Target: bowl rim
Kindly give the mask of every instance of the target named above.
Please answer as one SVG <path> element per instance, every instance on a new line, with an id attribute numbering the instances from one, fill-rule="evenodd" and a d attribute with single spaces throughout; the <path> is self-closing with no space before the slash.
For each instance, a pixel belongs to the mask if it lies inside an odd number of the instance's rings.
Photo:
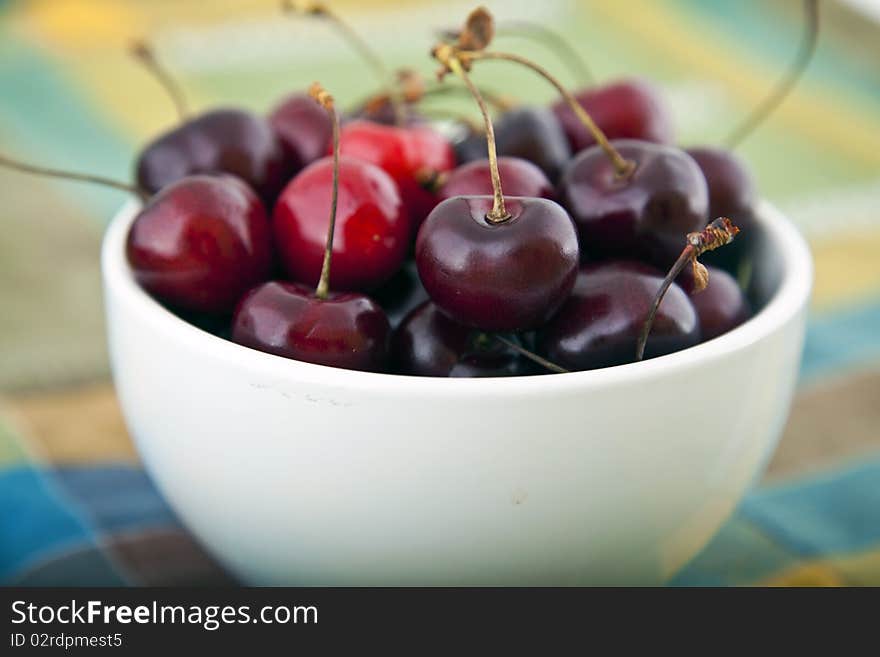
<path id="1" fill-rule="evenodd" d="M 106 304 L 109 297 L 120 300 L 136 313 L 139 320 L 169 339 L 180 343 L 209 357 L 237 363 L 242 368 L 277 379 L 286 379 L 377 391 L 385 389 L 408 390 L 444 396 L 458 394 L 496 396 L 550 394 L 561 389 L 598 387 L 660 377 L 721 358 L 743 349 L 778 330 L 806 306 L 812 289 L 813 263 L 806 240 L 790 220 L 769 202 L 761 201 L 756 208 L 755 220 L 765 231 L 782 263 L 780 284 L 773 296 L 758 313 L 738 327 L 720 336 L 680 351 L 639 362 L 599 369 L 550 375 L 505 377 L 461 378 L 426 377 L 347 370 L 289 359 L 250 348 L 212 334 L 180 318 L 155 300 L 137 284 L 126 259 L 126 242 L 128 230 L 140 207 L 137 202 L 131 201 L 123 206 L 112 219 L 104 235 L 101 252 L 101 266 Z"/>

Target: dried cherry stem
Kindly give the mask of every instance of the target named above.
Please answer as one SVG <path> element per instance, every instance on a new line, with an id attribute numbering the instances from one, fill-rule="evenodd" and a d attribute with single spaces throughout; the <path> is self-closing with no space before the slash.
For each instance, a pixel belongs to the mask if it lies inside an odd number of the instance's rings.
<path id="1" fill-rule="evenodd" d="M 492 224 L 502 223 L 510 219 L 511 215 L 507 212 L 504 202 L 503 194 L 497 160 L 497 153 L 494 130 L 487 106 L 480 92 L 474 84 L 458 57 L 455 48 L 447 44 L 439 44 L 431 53 L 444 67 L 439 76 L 448 70 L 460 77 L 468 89 L 478 105 L 484 121 L 486 136 L 491 181 L 493 189 L 493 207 L 485 217 Z"/>
<path id="2" fill-rule="evenodd" d="M 568 373 L 568 370 L 528 350 L 511 340 L 499 335 L 494 335 L 495 339 L 507 347 L 538 364 L 550 371 L 556 373 Z"/>
<path id="3" fill-rule="evenodd" d="M 760 104 L 733 130 L 725 140 L 725 144 L 732 149 L 736 147 L 776 110 L 783 100 L 787 97 L 803 74 L 813 57 L 815 52 L 818 39 L 820 22 L 818 0 L 804 0 L 803 4 L 805 20 L 804 30 L 800 46 L 794 60 L 786 72 Z"/>
<path id="4" fill-rule="evenodd" d="M 135 195 L 142 201 L 147 201 L 150 197 L 149 193 L 136 185 L 100 176 L 67 171 L 49 168 L 28 164 L 5 156 L 0 153 L 0 166 L 21 172 L 41 176 L 100 185 L 127 192 Z"/>
<path id="5" fill-rule="evenodd" d="M 543 77 L 554 86 L 611 161 L 618 177 L 627 177 L 635 168 L 635 163 L 624 158 L 614 147 L 603 132 L 575 98 L 556 78 L 540 65 L 516 54 L 484 51 L 458 51 L 456 56 L 468 69 L 474 60 L 503 60 L 517 63 L 529 68 Z"/>
<path id="6" fill-rule="evenodd" d="M 694 292 L 697 293 L 705 289 L 708 284 L 708 270 L 697 260 L 703 253 L 713 250 L 730 243 L 739 232 L 739 228 L 732 223 L 728 218 L 720 217 L 711 222 L 706 228 L 698 232 L 688 233 L 686 237 L 687 244 L 664 279 L 653 301 L 637 341 L 636 352 L 636 360 L 643 360 L 645 347 L 657 312 L 668 289 L 687 264 L 691 264 L 694 270 L 695 286 Z"/>
<path id="7" fill-rule="evenodd" d="M 314 82 L 309 89 L 309 95 L 329 113 L 332 123 L 333 175 L 331 197 L 331 203 L 328 232 L 320 276 L 315 294 L 316 298 L 324 300 L 328 297 L 333 244 L 337 211 L 339 180 L 339 118 L 335 108 L 334 98 L 318 82 Z"/>
<path id="8" fill-rule="evenodd" d="M 551 50 L 569 70 L 574 81 L 579 84 L 590 85 L 594 84 L 595 79 L 590 68 L 584 59 L 569 42 L 554 31 L 539 23 L 527 20 L 503 20 L 496 24 L 496 34 L 525 38 L 540 43 L 549 50 Z"/>
<path id="9" fill-rule="evenodd" d="M 300 5 L 292 0 L 282 0 L 282 10 L 289 13 L 302 14 L 327 19 L 349 44 L 354 48 L 373 70 L 381 86 L 386 89 L 395 114 L 395 122 L 400 126 L 405 124 L 406 117 L 405 108 L 403 102 L 394 82 L 394 78 L 385 65 L 382 59 L 365 39 L 337 14 L 321 1 L 305 2 Z"/>
<path id="10" fill-rule="evenodd" d="M 130 52 L 154 77 L 164 89 L 172 101 L 181 122 L 185 121 L 189 115 L 188 105 L 184 94 L 176 81 L 159 62 L 149 44 L 141 40 L 131 43 Z"/>

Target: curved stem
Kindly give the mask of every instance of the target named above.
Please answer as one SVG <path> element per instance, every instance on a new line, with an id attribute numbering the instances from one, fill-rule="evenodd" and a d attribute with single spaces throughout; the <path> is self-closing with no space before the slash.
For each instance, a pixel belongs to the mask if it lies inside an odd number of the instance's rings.
<path id="1" fill-rule="evenodd" d="M 666 293 L 674 280 L 688 263 L 693 263 L 695 276 L 695 292 L 703 290 L 708 283 L 708 271 L 696 259 L 704 253 L 716 249 L 730 243 L 740 231 L 727 217 L 719 217 L 708 224 L 702 231 L 686 234 L 686 245 L 661 284 L 653 300 L 647 317 L 643 325 L 637 340 L 636 351 L 636 360 L 642 360 L 649 335 L 659 308 Z"/>
<path id="2" fill-rule="evenodd" d="M 568 373 L 568 370 L 526 349 L 520 345 L 499 335 L 494 335 L 495 339 L 516 352 L 538 364 L 550 371 L 556 373 Z"/>
<path id="3" fill-rule="evenodd" d="M 473 83 L 465 69 L 455 55 L 450 55 L 443 63 L 454 73 L 461 78 L 478 105 L 482 115 L 485 127 L 491 181 L 493 189 L 493 206 L 485 218 L 491 223 L 501 223 L 510 219 L 510 214 L 506 211 L 497 160 L 497 153 L 494 130 L 487 106 L 480 92 Z"/>
<path id="4" fill-rule="evenodd" d="M 57 178 L 67 180 L 101 185 L 134 194 L 143 201 L 147 201 L 151 197 L 148 192 L 135 185 L 100 176 L 73 172 L 37 166 L 18 161 L 0 154 L 0 166 L 26 173 L 47 177 Z"/>
<path id="5" fill-rule="evenodd" d="M 181 122 L 185 121 L 190 116 L 185 96 L 180 87 L 174 79 L 158 61 L 152 49 L 145 41 L 135 41 L 131 47 L 131 53 L 155 78 L 163 88 L 171 99 Z"/>
<path id="6" fill-rule="evenodd" d="M 766 97 L 726 138 L 725 143 L 731 149 L 735 148 L 761 124 L 781 103 L 792 90 L 804 72 L 811 60 L 815 52 L 818 39 L 820 20 L 817 0 L 804 0 L 804 9 L 806 22 L 802 39 L 797 55 L 787 71 Z"/>
<path id="7" fill-rule="evenodd" d="M 327 111 L 331 118 L 332 124 L 333 174 L 331 197 L 331 203 L 328 232 L 320 276 L 315 294 L 316 298 L 324 300 L 328 297 L 333 244 L 337 211 L 339 179 L 339 117 L 336 111 L 333 97 L 316 82 L 309 88 L 309 94 Z"/>
<path id="8" fill-rule="evenodd" d="M 653 300 L 647 317 L 643 325 L 637 340 L 636 351 L 636 360 L 643 360 L 645 348 L 657 312 L 668 289 L 686 265 L 693 259 L 695 250 L 693 246 L 689 244 L 684 249 L 664 279 Z"/>
<path id="9" fill-rule="evenodd" d="M 381 58 L 367 41 L 343 19 L 322 2 L 308 2 L 300 9 L 293 0 L 282 0 L 282 11 L 294 13 L 303 13 L 328 20 L 349 44 L 354 48 L 373 70 L 381 86 L 386 89 L 395 114 L 395 122 L 400 126 L 405 125 L 406 119 L 405 109 L 394 79 Z"/>
<path id="10" fill-rule="evenodd" d="M 527 59 L 515 54 L 483 51 L 469 51 L 460 53 L 460 58 L 468 60 L 489 59 L 511 61 L 526 66 L 548 80 L 557 90 L 612 162 L 618 177 L 627 177 L 634 169 L 636 164 L 623 158 L 609 141 L 604 133 L 569 91 L 551 74 L 541 66 Z"/>
<path id="11" fill-rule="evenodd" d="M 594 84 L 595 79 L 590 68 L 584 59 L 569 42 L 554 31 L 539 23 L 526 20 L 507 20 L 496 23 L 496 34 L 526 38 L 540 43 L 550 50 L 568 67 L 574 81 L 579 84 L 590 85 Z"/>

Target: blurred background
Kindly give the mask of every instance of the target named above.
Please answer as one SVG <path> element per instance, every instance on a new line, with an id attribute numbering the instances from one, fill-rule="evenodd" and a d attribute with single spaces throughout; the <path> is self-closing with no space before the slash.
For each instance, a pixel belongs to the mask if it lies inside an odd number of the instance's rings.
<path id="1" fill-rule="evenodd" d="M 183 571 L 195 582 L 222 576 L 178 526 L 141 472 L 118 410 L 109 378 L 98 267 L 101 232 L 126 198 L 118 192 L 0 172 L 0 581 L 55 582 L 76 554 L 92 582 L 174 583 Z M 371 73 L 330 27 L 320 21 L 282 16 L 275 0 L 0 0 L 0 150 L 29 161 L 127 179 L 139 146 L 176 123 L 174 108 L 156 82 L 126 52 L 132 39 L 146 37 L 185 90 L 194 109 L 224 104 L 265 111 L 284 95 L 319 79 L 346 106 L 374 92 Z M 816 258 L 816 285 L 800 389 L 786 433 L 767 474 L 770 496 L 795 491 L 810 509 L 814 500 L 783 481 L 824 482 L 828 472 L 855 471 L 880 454 L 880 55 L 880 2 L 873 0 L 821 0 L 822 29 L 816 57 L 796 90 L 738 150 L 753 170 L 763 196 L 780 206 L 808 236 Z M 528 19 L 554 28 L 584 56 L 599 82 L 636 74 L 659 83 L 674 110 L 679 144 L 716 144 L 759 102 L 793 57 L 801 37 L 803 10 L 801 0 L 543 0 L 485 1 L 498 19 Z M 782 577 L 782 583 L 880 583 L 880 531 L 828 549 L 765 545 L 768 527 L 754 528 L 769 498 L 748 503 L 705 554 L 679 578 L 682 583 L 745 583 Z M 457 27 L 474 4 L 455 0 L 340 0 L 329 3 L 382 53 L 391 67 L 405 66 L 429 73 L 436 67 L 427 55 L 437 28 Z M 478 69 L 473 77 L 485 86 L 537 105 L 553 100 L 553 89 L 526 70 L 497 64 Z M 831 505 L 839 517 L 854 511 L 856 529 L 870 531 L 864 509 L 880 509 L 880 484 Z M 567 82 L 576 83 L 546 47 L 508 36 L 497 42 L 544 64 Z M 92 549 L 112 534 L 117 554 L 106 567 L 106 548 Z M 468 103 L 453 100 L 447 107 L 472 112 Z M 830 531 L 855 531 L 818 527 L 819 542 Z M 162 556 L 171 554 L 181 566 L 170 567 Z M 141 509 L 136 523 L 127 504 Z"/>

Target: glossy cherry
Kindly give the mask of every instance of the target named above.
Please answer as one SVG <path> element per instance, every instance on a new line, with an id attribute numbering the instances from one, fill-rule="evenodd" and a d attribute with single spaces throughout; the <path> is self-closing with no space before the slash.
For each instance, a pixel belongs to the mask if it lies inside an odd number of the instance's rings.
<path id="1" fill-rule="evenodd" d="M 394 333 L 392 340 L 392 357 L 396 372 L 403 374 L 440 377 L 479 377 L 520 375 L 532 373 L 535 368 L 523 358 L 490 336 L 456 323 L 429 301 L 423 303 L 408 314 Z"/>
<path id="2" fill-rule="evenodd" d="M 268 119 L 281 141 L 294 158 L 299 169 L 326 155 L 331 146 L 332 123 L 324 111 L 306 93 L 294 93 L 281 100 L 270 113 Z"/>
<path id="3" fill-rule="evenodd" d="M 396 183 L 383 170 L 367 162 L 349 158 L 341 158 L 339 164 L 339 193 L 335 237 L 333 244 L 333 287 L 338 290 L 362 290 L 374 288 L 389 279 L 401 266 L 410 244 L 410 226 Z M 327 228 L 327 211 L 332 195 L 333 163 L 332 157 L 326 157 L 308 166 L 291 181 L 279 197 L 274 209 L 273 222 L 276 248 L 284 268 L 293 280 L 316 286 L 321 272 Z"/>
<path id="4" fill-rule="evenodd" d="M 377 304 L 364 295 L 351 293 L 329 293 L 325 299 L 316 298 L 314 289 L 300 284 L 280 281 L 272 281 L 263 284 L 249 292 L 241 301 L 234 315 L 232 337 L 235 342 L 265 352 L 297 360 L 346 369 L 369 371 L 384 371 L 386 365 L 390 327 L 384 312 Z"/>
<path id="5" fill-rule="evenodd" d="M 568 370 L 588 370 L 627 363 L 635 361 L 637 340 L 655 295 L 663 279 L 662 272 L 637 261 L 610 261 L 605 263 L 587 265 L 581 269 L 570 298 L 552 320 L 537 333 L 537 347 L 540 354 Z M 701 336 L 696 312 L 687 295 L 681 288 L 673 283 L 659 308 L 646 348 L 646 357 L 652 357 L 674 352 L 696 344 Z"/>
<path id="6" fill-rule="evenodd" d="M 241 109 L 225 108 L 210 111 L 188 120 L 149 143 L 142 151 L 136 163 L 136 179 L 139 186 L 152 193 L 187 176 L 198 174 L 228 173 L 239 177 L 253 187 L 265 202 L 271 202 L 296 170 L 297 162 L 284 146 L 267 119 Z"/>
<path id="7" fill-rule="evenodd" d="M 749 228 L 757 199 L 757 189 L 751 173 L 741 158 L 731 151 L 716 147 L 703 146 L 689 148 L 684 151 L 695 160 L 706 179 L 709 199 L 709 217 L 725 216 L 731 219 L 747 233 Z"/>
<path id="8" fill-rule="evenodd" d="M 644 79 L 625 79 L 575 92 L 575 97 L 609 139 L 635 139 L 659 143 L 671 143 L 673 139 L 671 114 L 657 88 Z M 572 150 L 576 153 L 595 144 L 595 140 L 565 101 L 558 101 L 552 108 L 570 144 Z"/>
<path id="9" fill-rule="evenodd" d="M 505 197 L 506 209 L 511 218 L 495 224 L 486 217 L 493 208 L 493 196 L 453 197 L 441 202 L 427 218 L 418 235 L 415 254 L 420 278 L 432 300 L 459 323 L 485 330 L 527 330 L 545 323 L 566 299 L 574 283 L 579 255 L 576 230 L 568 214 L 554 202 L 539 198 Z"/>
<path id="10" fill-rule="evenodd" d="M 262 202 L 248 186 L 231 176 L 190 176 L 168 185 L 148 201 L 131 226 L 126 245 L 127 257 L 137 282 L 151 295 L 175 308 L 208 313 L 230 313 L 244 292 L 269 276 L 272 259 L 269 222 Z"/>
<path id="11" fill-rule="evenodd" d="M 511 156 L 528 160 L 542 169 L 549 179 L 555 183 L 572 154 L 561 126 L 552 112 L 543 108 L 520 107 L 508 110 L 495 122 L 495 130 L 497 153 L 502 156 Z M 484 134 L 474 134 L 457 144 L 456 153 L 460 161 L 464 162 L 486 158 L 486 139 Z"/>
<path id="12" fill-rule="evenodd" d="M 674 147 L 633 140 L 619 140 L 612 143 L 621 155 L 636 166 L 629 175 L 619 175 L 606 155 L 598 145 L 583 151 L 571 161 L 560 182 L 560 200 L 571 214 L 578 228 L 582 252 L 593 257 L 613 257 L 646 258 L 664 269 L 673 262 L 681 249 L 681 240 L 686 233 L 699 230 L 706 225 L 708 217 L 708 193 L 705 179 L 695 161 L 682 151 Z"/>
<path id="13" fill-rule="evenodd" d="M 424 126 L 402 127 L 389 126 L 358 119 L 343 126 L 340 141 L 340 151 L 343 156 L 360 159 L 380 167 L 392 177 L 399 187 L 402 199 L 410 217 L 413 233 L 437 202 L 436 196 L 427 186 L 437 174 L 450 171 L 455 167 L 455 156 L 447 139 L 433 129 Z"/>
<path id="14" fill-rule="evenodd" d="M 357 194 L 345 200 L 340 193 L 339 125 L 333 99 L 317 82 L 308 90 L 311 97 L 323 107 L 333 121 L 333 156 L 330 161 L 331 186 L 329 195 L 310 196 L 311 204 L 304 208 L 310 213 L 318 210 L 314 205 L 319 198 L 324 198 L 325 240 L 319 280 L 314 290 L 301 284 L 275 281 L 263 284 L 247 294 L 236 309 L 232 333 L 233 340 L 243 345 L 285 357 L 328 366 L 359 370 L 383 371 L 386 366 L 390 328 L 387 318 L 379 305 L 364 295 L 352 293 L 335 293 L 330 291 L 330 282 L 336 278 L 332 268 L 338 208 L 358 198 Z M 322 160 L 309 167 L 314 171 L 324 166 Z M 356 171 L 362 172 L 367 163 L 355 163 L 361 166 Z M 306 217 L 305 224 L 313 223 L 314 219 Z M 357 183 L 370 185 L 367 178 Z M 304 189 L 311 191 L 311 184 Z"/>
<path id="15" fill-rule="evenodd" d="M 684 273 L 691 271 L 686 269 L 676 281 L 688 293 L 699 319 L 702 341 L 710 340 L 735 328 L 752 316 L 751 306 L 736 280 L 725 271 L 714 267 L 708 267 L 708 286 L 701 291 L 695 293 L 693 277 Z"/>
<path id="16" fill-rule="evenodd" d="M 499 171 L 506 193 L 514 196 L 554 198 L 554 188 L 543 171 L 530 161 L 514 157 L 499 157 L 497 161 Z M 459 166 L 447 176 L 437 195 L 443 200 L 456 196 L 493 194 L 489 159 L 483 158 Z"/>

